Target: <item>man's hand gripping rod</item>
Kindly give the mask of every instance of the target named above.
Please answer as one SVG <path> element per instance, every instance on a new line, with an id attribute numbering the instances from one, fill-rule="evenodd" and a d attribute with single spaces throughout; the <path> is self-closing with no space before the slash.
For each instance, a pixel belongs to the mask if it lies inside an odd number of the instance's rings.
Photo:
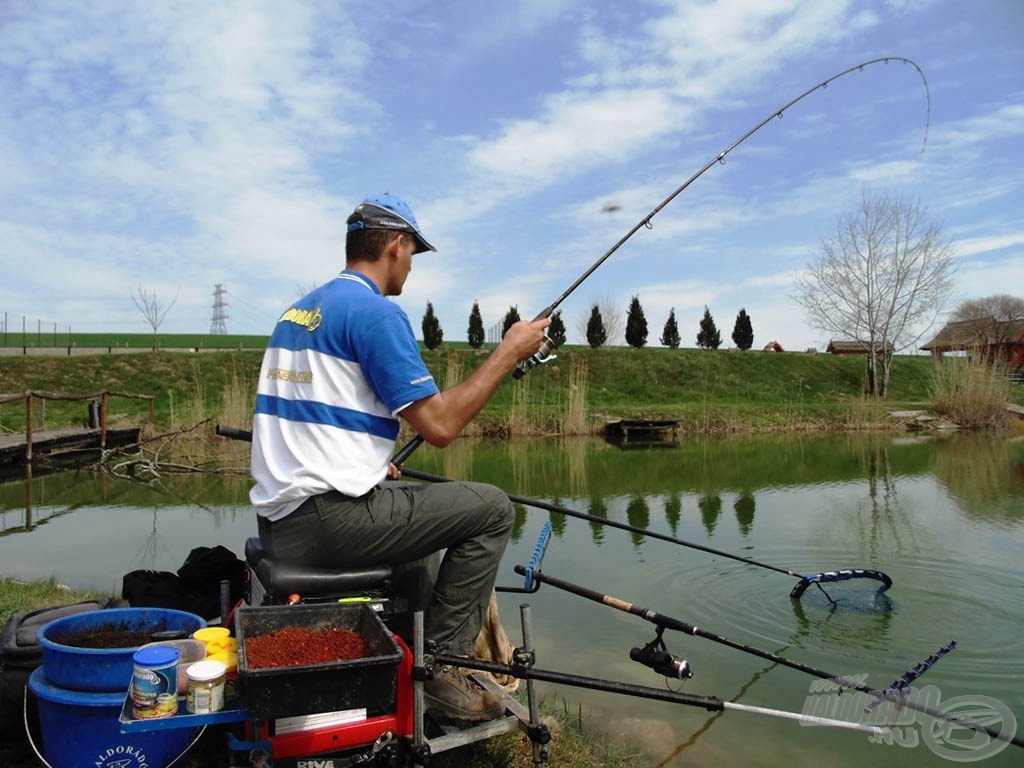
<path id="1" fill-rule="evenodd" d="M 553 340 L 546 333 L 539 349 L 530 357 L 517 363 L 512 374 L 514 379 L 518 380 L 524 376 L 536 365 L 544 364 L 556 359 L 557 355 L 552 354 L 556 346 Z M 563 296 L 554 304 L 550 305 L 539 313 L 531 322 L 535 322 L 550 317 L 558 303 L 565 297 Z"/>
<path id="2" fill-rule="evenodd" d="M 553 340 L 545 334 L 544 339 L 539 349 L 530 357 L 517 363 L 512 375 L 517 380 L 525 376 L 528 371 L 537 365 L 549 362 L 558 356 L 551 354 L 555 348 Z M 405 461 L 424 441 L 421 435 L 416 435 L 393 455 L 391 462 L 394 466 L 400 468 Z M 549 317 L 557 303 L 546 308 L 534 318 L 533 322 Z"/>

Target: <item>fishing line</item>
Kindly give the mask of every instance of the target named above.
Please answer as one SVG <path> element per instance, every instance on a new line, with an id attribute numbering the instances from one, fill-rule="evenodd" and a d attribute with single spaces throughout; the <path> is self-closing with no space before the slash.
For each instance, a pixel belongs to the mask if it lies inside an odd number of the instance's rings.
<path id="1" fill-rule="evenodd" d="M 651 219 L 701 176 L 716 164 L 724 165 L 726 156 L 771 121 L 782 118 L 785 112 L 808 96 L 820 89 L 825 89 L 833 82 L 855 71 L 862 71 L 867 67 L 879 63 L 900 62 L 912 66 L 920 76 L 926 93 L 926 122 L 921 152 L 925 150 L 930 125 L 931 103 L 930 91 L 924 72 L 918 64 L 909 58 L 899 57 L 881 57 L 855 65 L 835 74 L 804 92 L 784 105 L 778 108 L 716 155 L 665 198 L 610 248 L 552 303 L 538 314 L 535 320 L 547 317 L 598 268 L 642 227 L 652 228 Z M 526 364 L 527 369 L 533 365 Z"/>
<path id="2" fill-rule="evenodd" d="M 892 584 L 892 579 L 886 573 L 874 569 L 854 568 L 840 569 L 804 575 L 793 571 L 657 532 L 585 513 L 565 507 L 513 494 L 507 494 L 512 502 L 576 518 L 705 552 L 791 576 L 799 580 L 790 593 L 791 598 L 799 600 L 810 585 L 814 584 L 826 597 L 834 609 L 837 605 L 821 585 L 855 579 L 870 579 L 880 581 L 883 585 L 876 590 L 879 594 L 887 590 Z M 252 442 L 252 431 L 217 425 L 215 429 L 217 434 L 227 437 Z M 427 482 L 453 482 L 448 478 L 415 470 L 403 468 L 401 475 Z"/>
<path id="3" fill-rule="evenodd" d="M 930 125 L 931 107 L 930 89 L 922 68 L 911 59 L 897 56 L 886 56 L 864 61 L 839 72 L 810 88 L 775 110 L 713 157 L 703 166 L 666 197 L 614 244 L 585 271 L 554 301 L 537 314 L 534 321 L 549 317 L 579 286 L 641 228 L 653 229 L 651 220 L 664 208 L 713 166 L 725 164 L 725 159 L 731 152 L 773 120 L 782 118 L 785 112 L 816 91 L 826 89 L 832 83 L 854 72 L 861 72 L 866 68 L 876 64 L 901 63 L 913 67 L 922 80 L 926 97 L 926 119 L 921 151 L 925 150 Z M 540 350 L 528 359 L 520 362 L 513 371 L 513 378 L 520 379 L 535 366 L 546 363 L 553 359 L 554 343 L 547 337 Z M 394 455 L 392 463 L 399 467 L 423 442 L 423 437 L 416 435 Z"/>
<path id="4" fill-rule="evenodd" d="M 813 583 L 835 609 L 836 603 L 821 585 L 858 579 L 869 579 L 883 583 L 877 592 L 881 594 L 892 586 L 893 580 L 884 572 L 871 568 L 842 568 L 835 570 L 824 570 L 818 573 L 801 574 L 795 571 L 696 543 L 625 523 L 611 520 L 553 504 L 512 494 L 506 494 L 510 501 L 528 507 L 533 507 L 628 531 L 634 534 L 705 552 L 788 575 L 800 580 L 790 592 L 790 597 L 799 600 Z M 234 439 L 252 441 L 253 434 L 250 430 L 218 425 L 215 433 Z M 426 482 L 453 482 L 450 478 L 410 469 L 402 468 L 401 475 Z"/>
<path id="5" fill-rule="evenodd" d="M 826 597 L 832 606 L 837 604 L 820 585 L 856 579 L 869 579 L 881 582 L 878 593 L 884 592 L 892 585 L 892 579 L 888 575 L 875 569 L 855 568 L 840 569 L 805 575 L 786 569 L 651 530 L 592 515 L 569 508 L 512 494 L 507 494 L 512 502 L 547 511 L 564 514 L 568 516 L 694 549 L 797 578 L 798 582 L 791 590 L 790 597 L 799 600 L 810 585 L 815 585 Z M 410 469 L 402 468 L 403 476 L 428 482 L 452 482 L 449 478 Z"/>

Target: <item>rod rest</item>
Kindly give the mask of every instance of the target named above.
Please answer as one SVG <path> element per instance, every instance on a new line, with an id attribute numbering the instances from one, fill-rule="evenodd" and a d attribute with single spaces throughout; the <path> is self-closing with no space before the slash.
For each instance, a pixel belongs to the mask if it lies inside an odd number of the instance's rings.
<path id="1" fill-rule="evenodd" d="M 392 578 L 392 568 L 389 564 L 351 568 L 324 568 L 275 561 L 266 554 L 258 537 L 249 537 L 245 545 L 245 557 L 247 564 L 267 591 L 276 595 L 285 595 L 297 593 L 305 597 L 312 597 L 329 595 L 389 591 Z"/>

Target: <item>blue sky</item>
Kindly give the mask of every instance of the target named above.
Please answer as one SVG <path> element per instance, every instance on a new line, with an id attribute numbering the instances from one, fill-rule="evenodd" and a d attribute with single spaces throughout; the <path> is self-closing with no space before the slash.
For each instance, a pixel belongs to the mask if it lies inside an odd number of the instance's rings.
<path id="1" fill-rule="evenodd" d="M 129 294 L 140 287 L 170 304 L 161 332 L 208 332 L 216 283 L 225 286 L 229 333 L 266 333 L 299 291 L 330 279 L 343 267 L 344 218 L 367 195 L 388 191 L 406 198 L 439 253 L 418 255 L 401 303 L 418 331 L 427 300 L 432 302 L 448 340 L 464 340 L 471 305 L 478 300 L 487 326 L 498 323 L 511 304 L 529 317 L 547 305 L 671 191 L 753 126 L 801 92 L 852 65 L 881 56 L 909 57 L 923 69 L 931 92 L 930 126 L 922 78 L 905 63 L 876 64 L 821 89 L 747 140 L 658 214 L 561 305 L 572 340 L 595 302 L 616 307 L 623 319 L 631 296 L 640 296 L 654 346 L 673 307 L 685 346 L 693 346 L 705 304 L 727 339 L 741 307 L 751 316 L 757 347 L 777 339 L 786 349 L 823 348 L 829 335 L 810 326 L 791 298 L 794 279 L 842 214 L 855 206 L 865 188 L 917 198 L 958 249 L 956 301 L 1001 293 L 1024 294 L 1024 4 L 1016 0 L 728 0 L 449 2 L 190 2 L 7 0 L 0 4 L 0 308 L 12 328 L 89 332 L 150 330 Z"/>

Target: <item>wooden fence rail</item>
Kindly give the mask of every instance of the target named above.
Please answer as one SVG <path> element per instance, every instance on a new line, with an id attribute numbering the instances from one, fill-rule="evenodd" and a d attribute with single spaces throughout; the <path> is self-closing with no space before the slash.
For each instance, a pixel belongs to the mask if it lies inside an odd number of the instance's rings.
<path id="1" fill-rule="evenodd" d="M 69 394 L 30 390 L 24 392 L 9 394 L 0 394 L 0 404 L 24 400 L 26 411 L 26 440 L 25 457 L 27 462 L 32 462 L 33 430 L 34 411 L 33 404 L 36 399 L 41 401 L 43 417 L 41 427 L 45 428 L 45 401 L 78 401 L 83 400 L 98 401 L 97 426 L 92 428 L 98 428 L 100 432 L 100 449 L 106 449 L 107 419 L 108 401 L 110 397 L 120 397 L 132 399 L 149 400 L 149 422 L 154 423 L 154 396 L 148 395 L 102 390 L 94 393 L 82 394 Z"/>

